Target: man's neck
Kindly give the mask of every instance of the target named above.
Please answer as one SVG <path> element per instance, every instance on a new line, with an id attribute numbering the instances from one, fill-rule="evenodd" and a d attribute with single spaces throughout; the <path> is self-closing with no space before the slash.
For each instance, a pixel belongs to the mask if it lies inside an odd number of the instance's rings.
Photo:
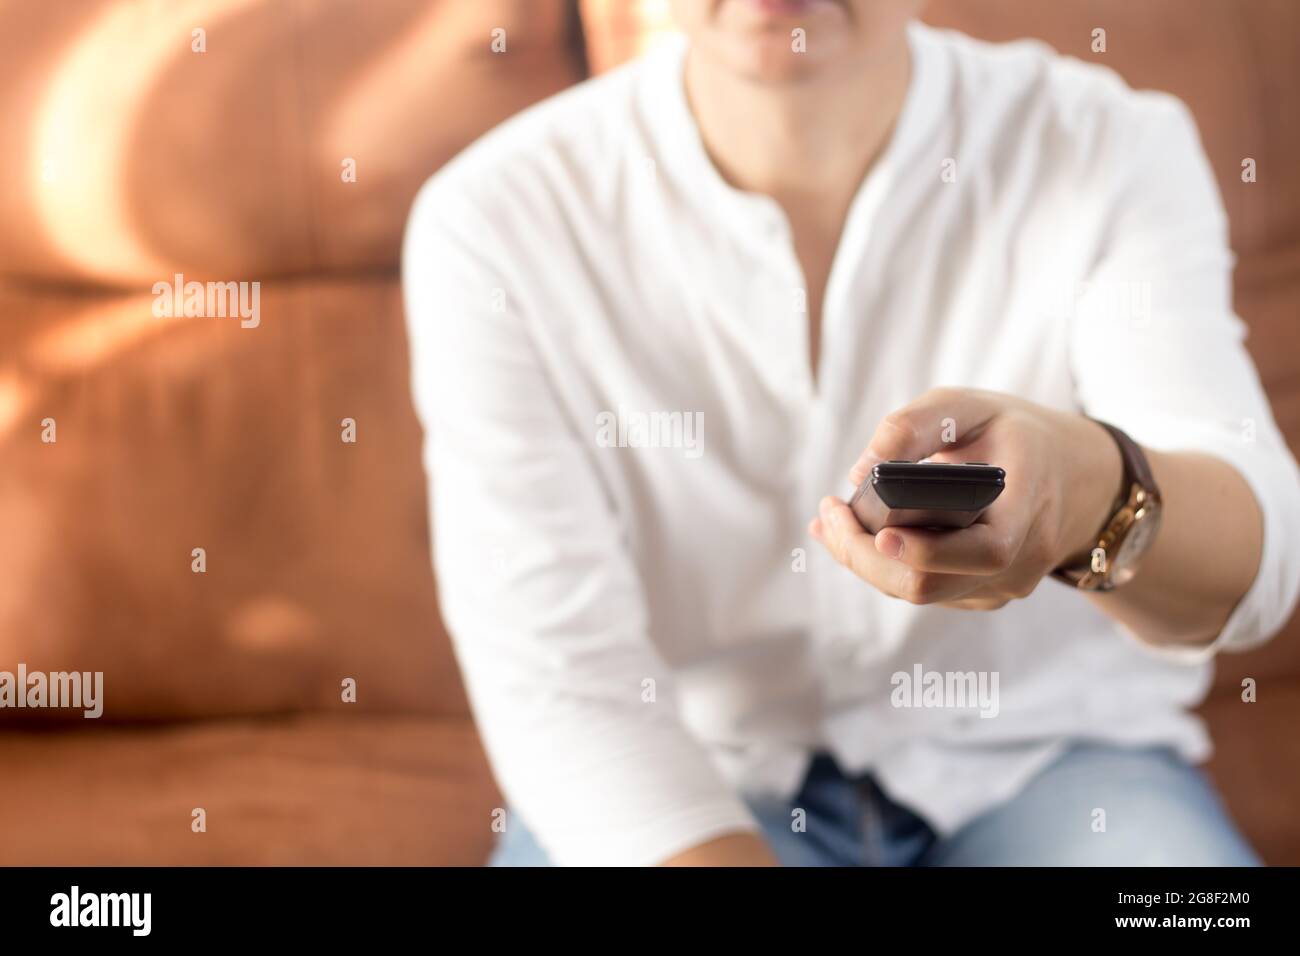
<path id="1" fill-rule="evenodd" d="M 888 139 L 900 113 L 910 79 L 911 57 L 905 32 L 887 44 L 858 59 L 808 79 L 784 84 L 762 83 L 735 74 L 719 64 L 688 54 L 685 75 L 687 94 L 706 148 L 725 179 L 737 188 L 769 195 L 781 201 L 812 198 L 834 203 L 851 197 Z"/>

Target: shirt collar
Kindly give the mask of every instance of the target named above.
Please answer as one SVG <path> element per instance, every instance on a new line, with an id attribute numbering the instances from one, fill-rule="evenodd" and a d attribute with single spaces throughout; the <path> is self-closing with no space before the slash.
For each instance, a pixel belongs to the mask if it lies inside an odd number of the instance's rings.
<path id="1" fill-rule="evenodd" d="M 688 42 L 681 34 L 668 38 L 647 56 L 645 80 L 641 88 L 641 104 L 662 152 L 659 161 L 667 173 L 691 198 L 709 205 L 722 223 L 730 223 L 739 235 L 759 237 L 769 235 L 773 230 L 788 228 L 779 206 L 768 196 L 741 190 L 727 183 L 709 157 L 685 92 L 684 65 Z M 890 138 L 862 182 L 851 205 L 846 234 L 853 225 L 863 229 L 886 191 L 889 182 L 934 128 L 943 111 L 949 83 L 947 60 L 929 28 L 915 21 L 906 28 L 912 55 L 912 72 L 902 108 Z"/>

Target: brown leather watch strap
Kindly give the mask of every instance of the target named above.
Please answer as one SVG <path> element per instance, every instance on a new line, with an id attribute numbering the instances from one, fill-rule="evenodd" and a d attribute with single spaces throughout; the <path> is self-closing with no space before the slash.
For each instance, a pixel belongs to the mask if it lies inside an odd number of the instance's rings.
<path id="1" fill-rule="evenodd" d="M 1137 444 L 1122 430 L 1105 422 L 1093 419 L 1112 436 L 1119 448 L 1124 468 L 1123 485 L 1120 495 L 1121 499 L 1127 498 L 1129 490 L 1135 483 L 1151 491 L 1156 491 L 1156 485 L 1146 456 Z"/>
<path id="2" fill-rule="evenodd" d="M 1093 546 L 1101 544 L 1123 509 L 1128 506 L 1135 486 L 1142 488 L 1158 503 L 1159 493 L 1146 456 L 1138 444 L 1120 429 L 1105 422 L 1093 419 L 1098 424 L 1105 429 L 1115 442 L 1120 452 L 1123 470 L 1122 482 L 1110 517 L 1099 531 Z M 1090 566 L 1090 557 L 1086 557 L 1076 564 L 1057 568 L 1051 572 L 1052 576 L 1076 587 L 1085 587 L 1089 590 L 1109 590 L 1112 586 L 1109 576 L 1109 570 L 1100 574 Z"/>

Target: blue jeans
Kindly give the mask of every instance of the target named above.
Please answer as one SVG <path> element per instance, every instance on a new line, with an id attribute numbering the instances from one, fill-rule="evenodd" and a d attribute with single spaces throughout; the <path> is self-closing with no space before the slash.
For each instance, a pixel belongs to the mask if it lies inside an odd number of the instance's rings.
<path id="1" fill-rule="evenodd" d="M 783 864 L 791 866 L 992 866 L 1250 866 L 1260 862 L 1233 824 L 1205 775 L 1166 749 L 1132 749 L 1084 743 L 1071 748 L 1036 777 L 1013 799 L 981 815 L 947 838 L 939 838 L 921 817 L 889 799 L 869 776 L 846 777 L 830 757 L 816 756 L 797 796 L 790 802 L 770 798 L 750 805 L 769 845 Z M 490 861 L 493 866 L 547 866 L 551 862 L 521 820 L 513 813 Z M 794 807 L 805 810 L 805 828 L 798 833 L 792 825 Z M 1094 827 L 1096 809 L 1105 810 L 1104 832 Z"/>

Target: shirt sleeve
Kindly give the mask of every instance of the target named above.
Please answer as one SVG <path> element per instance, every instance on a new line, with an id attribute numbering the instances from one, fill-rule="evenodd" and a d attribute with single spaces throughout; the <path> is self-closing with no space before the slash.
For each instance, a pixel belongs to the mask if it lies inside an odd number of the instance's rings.
<path id="1" fill-rule="evenodd" d="M 592 457 L 596 423 L 587 434 L 567 418 L 527 331 L 528 294 L 510 270 L 515 255 L 496 210 L 486 211 L 434 177 L 417 199 L 404 246 L 404 281 L 416 405 L 426 431 L 425 466 L 430 477 L 434 554 L 441 604 L 484 743 L 512 813 L 520 814 L 554 862 L 563 865 L 652 864 L 723 833 L 755 829 L 747 809 L 676 715 L 668 676 L 649 639 L 644 592 Z"/>
<path id="2" fill-rule="evenodd" d="M 1245 326 L 1232 311 L 1232 257 L 1222 202 L 1190 114 L 1180 101 L 1166 95 L 1146 93 L 1125 140 L 1109 239 L 1070 316 L 1071 365 L 1082 406 L 1090 416 L 1117 424 L 1144 446 L 1164 451 L 1195 451 L 1217 456 L 1235 466 L 1252 489 L 1263 515 L 1263 552 L 1256 578 L 1215 641 L 1203 649 L 1160 649 L 1160 654 L 1194 663 L 1222 649 L 1243 649 L 1263 642 L 1285 624 L 1295 606 L 1300 580 L 1300 473 L 1278 428 L 1245 345 Z"/>

